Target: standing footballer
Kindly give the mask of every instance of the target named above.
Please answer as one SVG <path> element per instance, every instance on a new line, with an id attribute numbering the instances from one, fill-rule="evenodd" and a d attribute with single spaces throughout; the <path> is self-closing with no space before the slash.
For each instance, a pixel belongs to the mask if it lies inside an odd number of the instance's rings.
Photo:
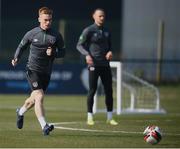
<path id="1" fill-rule="evenodd" d="M 50 79 L 52 68 L 53 62 L 55 58 L 60 58 L 64 57 L 65 53 L 64 42 L 62 37 L 60 33 L 51 29 L 52 17 L 53 11 L 47 7 L 43 7 L 39 9 L 39 16 L 38 21 L 39 19 L 40 26 L 33 29 L 27 32 L 23 38 L 15 52 L 14 57 L 12 61 L 12 65 L 15 66 L 19 61 L 22 55 L 23 51 L 27 49 L 28 46 L 29 48 L 29 56 L 27 64 L 27 69 L 26 76 L 27 74 L 27 79 L 32 90 L 30 97 L 26 99 L 24 105 L 16 110 L 17 116 L 17 127 L 22 130 L 24 118 L 24 113 L 34 106 L 36 116 L 41 126 L 44 135 L 49 135 L 49 134 L 54 128 L 54 126 L 47 123 L 45 118 L 44 105 L 43 107 L 44 94 L 48 86 Z"/>
<path id="2" fill-rule="evenodd" d="M 85 28 L 82 33 L 77 44 L 77 48 L 81 54 L 85 56 L 87 65 L 88 65 L 89 75 L 89 90 L 87 100 L 87 107 L 88 111 L 87 116 L 87 124 L 90 125 L 94 125 L 93 115 L 93 111 L 94 97 L 97 87 L 97 83 L 99 76 L 101 79 L 104 87 L 105 93 L 105 101 L 107 109 L 107 123 L 111 125 L 117 125 L 118 123 L 114 120 L 112 116 L 113 111 L 113 107 L 112 86 L 112 76 L 110 67 L 109 62 L 112 59 L 111 42 L 110 32 L 104 27 L 105 15 L 105 13 L 103 9 L 97 8 L 93 13 L 94 24 L 91 25 Z"/>

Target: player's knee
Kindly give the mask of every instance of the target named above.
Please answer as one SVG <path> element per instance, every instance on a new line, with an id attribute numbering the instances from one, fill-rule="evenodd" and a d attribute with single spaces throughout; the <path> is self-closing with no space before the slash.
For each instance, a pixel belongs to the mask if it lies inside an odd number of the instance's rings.
<path id="1" fill-rule="evenodd" d="M 34 104 L 34 99 L 30 96 L 25 102 L 26 105 L 32 104 L 30 105 Z"/>
<path id="2" fill-rule="evenodd" d="M 42 102 L 44 97 L 44 95 L 43 91 L 39 90 L 38 90 L 34 92 L 34 96 L 35 102 Z"/>
<path id="3" fill-rule="evenodd" d="M 38 93 L 37 92 L 35 100 L 36 98 L 38 101 L 42 101 L 44 96 L 44 94 Z"/>
<path id="4" fill-rule="evenodd" d="M 34 104 L 34 100 L 26 100 L 25 103 L 27 105 L 33 105 Z"/>

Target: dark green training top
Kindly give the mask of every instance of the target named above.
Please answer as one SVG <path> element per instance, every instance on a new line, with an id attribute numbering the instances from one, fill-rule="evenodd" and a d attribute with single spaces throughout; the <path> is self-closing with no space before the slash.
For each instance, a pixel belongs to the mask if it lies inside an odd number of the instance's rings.
<path id="1" fill-rule="evenodd" d="M 77 44 L 77 48 L 80 53 L 86 56 L 86 55 L 90 55 L 93 58 L 94 66 L 109 66 L 109 62 L 105 57 L 108 51 L 109 52 L 111 49 L 111 38 L 110 33 L 106 28 L 102 26 L 97 26 L 95 23 L 91 25 L 84 29 L 81 35 Z"/>
<path id="2" fill-rule="evenodd" d="M 27 49 L 28 46 L 30 46 L 29 56 L 27 64 L 27 68 L 31 70 L 36 71 L 41 73 L 45 73 L 50 74 L 52 70 L 52 65 L 55 57 L 56 58 L 60 58 L 64 57 L 65 53 L 64 42 L 62 37 L 60 33 L 53 30 L 51 28 L 47 30 L 43 30 L 42 28 L 38 27 L 35 28 L 26 33 L 15 52 L 14 59 L 18 58 L 17 59 L 19 60 L 24 50 Z M 53 52 L 51 56 L 46 55 L 46 51 L 48 47 L 51 47 L 53 50 Z"/>

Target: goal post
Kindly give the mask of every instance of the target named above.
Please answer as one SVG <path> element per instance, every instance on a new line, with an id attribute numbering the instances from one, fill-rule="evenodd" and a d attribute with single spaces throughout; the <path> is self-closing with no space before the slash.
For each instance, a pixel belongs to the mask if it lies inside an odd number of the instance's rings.
<path id="1" fill-rule="evenodd" d="M 156 114 L 165 113 L 165 111 L 164 110 L 160 108 L 160 96 L 158 88 L 144 80 L 138 77 L 123 70 L 123 67 L 121 62 L 110 62 L 110 66 L 112 70 L 113 88 L 114 107 L 114 111 L 117 115 L 124 114 L 146 113 L 151 113 Z M 102 90 L 103 90 L 101 86 L 103 86 L 99 78 L 98 82 L 98 86 L 97 91 L 94 97 L 93 113 L 100 112 L 106 112 L 105 108 L 100 107 L 100 105 L 99 100 L 104 101 L 104 99 L 100 99 L 100 98 L 104 98 L 104 94 Z M 102 107 L 105 107 L 104 103 Z"/>
<path id="2" fill-rule="evenodd" d="M 116 111 L 118 115 L 121 114 L 121 98 L 122 92 L 121 94 L 122 88 L 121 90 L 122 85 L 122 81 L 121 77 L 122 71 L 121 73 L 122 69 L 122 63 L 118 62 L 110 62 L 110 66 L 111 68 L 115 68 L 116 70 L 117 81 L 116 88 L 116 98 L 117 96 L 116 108 L 117 110 Z M 97 111 L 97 103 L 98 95 L 98 91 L 97 91 L 94 97 L 93 113 L 96 113 Z M 98 87 L 100 83 L 100 82 L 98 79 Z M 100 109 L 99 111 L 101 111 Z"/>

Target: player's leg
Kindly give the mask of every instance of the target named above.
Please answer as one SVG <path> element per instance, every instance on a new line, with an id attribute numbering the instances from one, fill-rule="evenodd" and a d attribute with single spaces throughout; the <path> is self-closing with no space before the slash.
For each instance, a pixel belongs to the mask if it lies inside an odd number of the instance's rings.
<path id="1" fill-rule="evenodd" d="M 35 105 L 34 107 L 36 116 L 40 124 L 43 131 L 44 135 L 49 135 L 49 132 L 53 130 L 54 128 L 54 126 L 52 125 L 49 126 L 46 121 L 45 117 L 45 113 L 43 104 L 44 96 L 44 91 L 41 89 L 36 89 L 38 90 L 34 90 L 31 95 L 32 95 L 32 96 L 35 100 Z"/>
<path id="2" fill-rule="evenodd" d="M 36 89 L 38 90 L 33 90 L 31 94 L 32 98 L 34 98 L 35 103 L 34 104 L 35 113 L 38 120 L 40 124 L 43 131 L 44 135 L 48 135 L 51 130 L 52 132 L 53 127 L 54 128 L 53 126 L 49 126 L 46 121 L 45 119 L 45 115 L 43 103 L 44 97 L 44 91 L 41 89 Z"/>
<path id="3" fill-rule="evenodd" d="M 33 90 L 30 97 L 26 100 L 24 105 L 23 106 L 18 112 L 19 113 L 20 113 L 20 111 L 24 108 L 28 110 L 29 109 L 35 105 L 35 113 L 42 128 L 44 135 L 48 135 L 50 131 L 52 131 L 54 128 L 54 126 L 52 125 L 49 126 L 46 121 L 45 118 L 44 106 L 43 105 L 44 93 L 42 89 L 36 89 L 38 90 Z M 19 114 L 18 114 L 17 125 L 18 128 L 21 129 L 23 125 L 23 120 L 24 116 Z"/>
<path id="4" fill-rule="evenodd" d="M 24 115 L 24 113 L 34 106 L 34 98 L 33 100 L 32 96 L 28 97 L 25 101 L 24 104 L 19 110 L 19 115 Z"/>
<path id="5" fill-rule="evenodd" d="M 45 114 L 43 105 L 44 93 L 42 89 L 36 89 L 38 90 L 34 90 L 31 95 L 32 95 L 35 100 L 35 106 L 34 106 L 36 117 L 37 117 L 42 129 L 44 128 L 47 123 L 46 122 L 45 118 Z"/>
<path id="6" fill-rule="evenodd" d="M 16 110 L 17 118 L 17 123 L 16 121 L 17 128 L 21 129 L 23 128 L 24 118 L 24 113 L 34 106 L 34 98 L 32 96 L 32 95 L 26 99 L 22 107 L 21 108 L 17 108 Z M 31 81 L 36 79 L 36 78 L 29 69 L 26 73 L 26 76 L 31 88 L 32 89 L 33 89 L 32 84 L 33 81 Z"/>
<path id="7" fill-rule="evenodd" d="M 100 76 L 104 87 L 105 95 L 105 101 L 107 109 L 107 123 L 110 123 L 112 125 L 117 125 L 118 123 L 114 120 L 112 114 L 113 116 L 113 96 L 112 81 L 112 76 L 110 67 L 102 67 L 100 72 Z"/>
<path id="8" fill-rule="evenodd" d="M 108 113 L 109 111 L 113 111 L 113 102 L 112 91 L 113 93 L 112 88 L 112 76 L 111 71 L 109 67 L 101 67 L 100 75 L 100 79 L 101 78 L 105 93 L 105 101 Z"/>
<path id="9" fill-rule="evenodd" d="M 98 74 L 96 68 L 94 67 L 90 67 L 88 68 L 89 70 L 89 90 L 87 100 L 87 107 L 88 111 L 87 116 L 87 124 L 90 125 L 94 125 L 93 116 L 93 111 L 94 97 L 97 87 Z"/>
<path id="10" fill-rule="evenodd" d="M 24 104 L 21 108 L 17 108 L 16 112 L 17 114 L 17 124 L 16 122 L 17 128 L 22 129 L 23 128 L 24 118 L 24 113 L 34 106 L 34 100 L 31 95 L 29 98 L 27 98 Z"/>
<path id="11" fill-rule="evenodd" d="M 50 79 L 50 75 L 44 74 L 39 74 L 38 73 L 39 89 L 33 91 L 35 102 L 35 113 L 38 120 L 40 124 L 43 131 L 44 136 L 45 135 L 49 135 L 50 131 L 51 131 L 55 128 L 54 127 L 53 125 L 49 125 L 46 121 L 45 117 L 45 113 L 43 101 L 44 101 L 44 93 L 46 90 L 48 86 Z"/>
<path id="12" fill-rule="evenodd" d="M 50 76 L 45 74 L 41 75 L 36 72 L 29 70 L 28 70 L 26 74 L 27 74 L 27 79 L 32 90 L 31 96 L 26 100 L 24 105 L 23 108 L 28 109 L 35 105 L 35 113 L 38 119 L 43 130 L 44 135 L 48 135 L 50 131 L 52 131 L 54 127 L 53 125 L 50 126 L 46 123 L 44 109 L 43 103 L 44 95 L 44 91 L 42 90 L 46 90 L 47 87 L 50 79 Z M 18 118 L 17 121 L 18 123 Z"/>

